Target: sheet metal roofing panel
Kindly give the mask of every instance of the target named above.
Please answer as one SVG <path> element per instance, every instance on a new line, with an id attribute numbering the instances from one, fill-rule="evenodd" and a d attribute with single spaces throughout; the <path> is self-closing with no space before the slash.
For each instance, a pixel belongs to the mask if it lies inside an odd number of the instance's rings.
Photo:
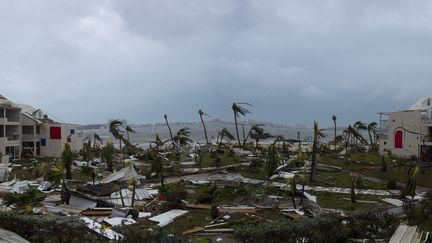
<path id="1" fill-rule="evenodd" d="M 402 224 L 401 224 L 396 230 L 389 242 L 390 243 L 398 243 L 402 242 L 407 243 L 416 243 L 420 242 L 420 235 L 418 231 L 417 230 L 417 226 L 410 226 Z"/>
<path id="2" fill-rule="evenodd" d="M 174 209 L 172 210 L 171 210 L 162 214 L 161 214 L 148 219 L 159 223 L 158 225 L 159 227 L 163 227 L 173 222 L 175 218 L 179 217 L 189 212 L 185 210 Z"/>

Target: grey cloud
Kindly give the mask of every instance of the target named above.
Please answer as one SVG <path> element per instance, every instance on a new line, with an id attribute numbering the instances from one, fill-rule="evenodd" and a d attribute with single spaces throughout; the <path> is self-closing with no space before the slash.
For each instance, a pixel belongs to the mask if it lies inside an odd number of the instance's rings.
<path id="1" fill-rule="evenodd" d="M 0 73 L 1 93 L 18 102 L 33 104 L 67 121 L 84 123 L 103 122 L 110 118 L 125 118 L 133 122 L 161 122 L 163 113 L 168 113 L 172 120 L 197 120 L 196 109 L 201 108 L 217 117 L 231 119 L 230 105 L 232 101 L 246 101 L 254 104 L 252 119 L 310 125 L 314 119 L 325 125 L 331 125 L 331 114 L 336 113 L 343 124 L 356 120 L 377 120 L 376 111 L 398 110 L 408 107 L 417 99 L 432 90 L 432 46 L 432 4 L 428 1 L 356 1 L 334 0 L 316 2 L 311 0 L 295 1 L 270 0 L 266 1 L 198 1 L 156 0 L 66 1 L 0 1 Z"/>

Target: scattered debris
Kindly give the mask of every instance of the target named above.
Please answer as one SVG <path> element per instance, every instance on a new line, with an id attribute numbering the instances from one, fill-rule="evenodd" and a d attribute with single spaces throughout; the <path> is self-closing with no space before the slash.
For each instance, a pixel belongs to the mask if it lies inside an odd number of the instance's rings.
<path id="1" fill-rule="evenodd" d="M 85 222 L 87 227 L 97 233 L 111 240 L 119 240 L 124 237 L 120 234 L 116 232 L 111 229 L 106 229 L 99 223 L 87 217 L 82 217 L 81 219 Z"/>
<path id="2" fill-rule="evenodd" d="M 383 201 L 393 205 L 397 207 L 402 207 L 404 203 L 404 202 L 398 199 L 389 198 L 385 198 L 381 200 Z"/>
<path id="3" fill-rule="evenodd" d="M 135 220 L 127 218 L 116 217 L 112 218 L 104 219 L 104 222 L 108 223 L 109 225 L 114 226 L 129 225 L 137 223 Z"/>

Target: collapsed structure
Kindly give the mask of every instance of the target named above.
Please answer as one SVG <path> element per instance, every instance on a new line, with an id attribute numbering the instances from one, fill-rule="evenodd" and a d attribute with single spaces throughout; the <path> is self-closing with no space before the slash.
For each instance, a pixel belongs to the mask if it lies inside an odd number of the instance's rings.
<path id="1" fill-rule="evenodd" d="M 24 156 L 34 156 L 59 157 L 63 149 L 63 144 L 68 143 L 73 151 L 79 151 L 83 145 L 83 134 L 77 125 L 64 123 L 49 118 L 47 114 L 40 109 L 36 109 L 28 105 L 17 104 L 0 95 L 0 145 L 1 163 L 8 163 L 10 160 L 19 159 Z"/>

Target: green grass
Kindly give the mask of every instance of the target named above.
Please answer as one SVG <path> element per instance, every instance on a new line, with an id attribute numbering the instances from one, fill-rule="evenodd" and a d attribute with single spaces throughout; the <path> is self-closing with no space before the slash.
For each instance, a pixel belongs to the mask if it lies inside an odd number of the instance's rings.
<path id="1" fill-rule="evenodd" d="M 317 179 L 318 181 L 313 183 L 309 183 L 309 185 L 318 186 L 326 186 L 343 187 L 347 188 L 351 187 L 353 176 L 352 176 L 347 172 L 336 172 L 318 171 Z M 386 182 L 374 182 L 363 179 L 363 186 L 362 188 L 386 190 Z M 330 177 L 334 183 L 335 184 L 329 184 L 321 182 L 322 181 L 330 181 Z"/>
<path id="2" fill-rule="evenodd" d="M 352 153 L 350 156 L 350 160 L 340 159 L 334 155 L 326 155 L 319 158 L 321 163 L 333 165 L 341 167 L 344 169 L 355 172 L 359 172 L 363 174 L 373 176 L 385 180 L 392 180 L 403 183 L 407 182 L 408 176 L 407 172 L 413 167 L 407 166 L 400 166 L 388 164 L 386 173 L 381 171 L 381 156 L 376 154 L 360 153 Z M 417 185 L 429 187 L 432 187 L 432 174 L 431 170 L 427 170 L 417 176 Z M 372 189 L 374 186 L 372 182 Z"/>

